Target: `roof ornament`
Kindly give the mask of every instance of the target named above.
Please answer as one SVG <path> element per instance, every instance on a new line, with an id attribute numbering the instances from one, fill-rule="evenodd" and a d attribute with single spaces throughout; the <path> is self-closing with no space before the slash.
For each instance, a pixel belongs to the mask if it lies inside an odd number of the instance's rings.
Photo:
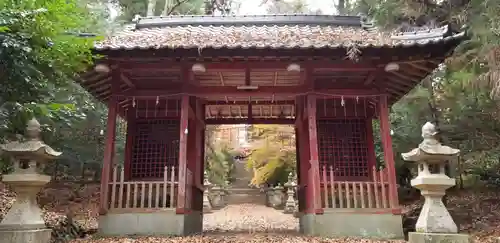
<path id="1" fill-rule="evenodd" d="M 437 28 L 430 28 L 426 26 L 422 27 L 410 26 L 406 26 L 406 30 L 402 27 L 399 32 L 391 36 L 391 39 L 395 40 L 412 41 L 424 41 L 426 42 L 432 40 L 438 40 L 443 39 L 445 35 L 449 33 L 449 26 L 445 24 L 445 26 Z"/>
<path id="2" fill-rule="evenodd" d="M 361 13 L 360 18 L 361 27 L 367 31 L 376 31 L 377 29 L 377 28 L 374 21 L 370 18 L 367 16 Z"/>

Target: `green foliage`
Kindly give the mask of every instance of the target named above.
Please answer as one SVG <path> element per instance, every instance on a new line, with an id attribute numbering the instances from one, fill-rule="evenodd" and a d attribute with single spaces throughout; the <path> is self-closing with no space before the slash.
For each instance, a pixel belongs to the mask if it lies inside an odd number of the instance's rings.
<path id="1" fill-rule="evenodd" d="M 58 86 L 67 84 L 73 78 L 75 73 L 85 70 L 92 61 L 90 49 L 93 39 L 82 38 L 66 33 L 84 31 L 89 28 L 84 9 L 77 6 L 75 2 L 59 0 L 51 1 L 30 1 L 31 4 L 7 4 L 10 2 L 3 2 L 0 12 L 1 25 L 0 36 L 2 43 L 0 50 L 1 65 L 0 74 L 3 81 L 3 87 L 0 93 L 2 103 L 23 101 L 32 102 L 42 98 L 50 97 L 51 89 Z"/>
<path id="2" fill-rule="evenodd" d="M 215 149 L 211 149 L 207 151 L 206 165 L 205 167 L 208 174 L 208 178 L 210 182 L 219 185 L 226 185 L 226 181 L 230 182 L 234 179 L 231 177 L 234 167 L 236 153 L 230 149 L 227 145 L 218 145 Z"/>
<path id="3" fill-rule="evenodd" d="M 85 118 L 88 113 L 98 113 L 104 110 L 96 109 L 94 99 L 80 87 L 73 83 L 76 74 L 87 69 L 94 59 L 90 49 L 95 38 L 83 38 L 73 34 L 95 30 L 95 23 L 100 21 L 96 15 L 90 13 L 85 5 L 75 1 L 59 0 L 47 1 L 6 1 L 0 2 L 0 49 L 0 77 L 2 81 L 2 89 L 0 89 L 0 140 L 11 137 L 15 134 L 23 134 L 27 120 L 34 116 L 38 118 L 44 127 L 44 140 L 48 143 L 59 149 L 69 142 L 75 142 L 75 137 L 60 136 L 70 129 L 81 129 L 78 122 Z"/>
<path id="4" fill-rule="evenodd" d="M 287 177 L 290 172 L 295 172 L 296 166 L 296 157 L 295 144 L 293 144 L 294 129 L 290 126 L 270 125 L 253 125 L 250 130 L 250 137 L 253 150 L 248 157 L 247 163 L 247 167 L 254 170 L 254 175 L 251 182 L 252 185 L 258 186 L 266 183 L 271 184 L 283 184 L 287 181 Z"/>
<path id="5" fill-rule="evenodd" d="M 182 14 L 193 15 L 203 14 L 202 10 L 204 5 L 204 0 L 158 0 L 155 5 L 154 14 L 155 16 L 166 15 L 178 15 Z M 149 0 L 119 0 L 118 3 L 120 7 L 122 12 L 119 18 L 128 22 L 132 20 L 136 16 L 134 15 L 146 16 L 148 4 Z"/>
<path id="6" fill-rule="evenodd" d="M 500 15 L 500 0 L 443 1 L 393 0 L 358 0 L 351 6 L 350 13 L 362 13 L 374 18 L 381 29 L 407 28 L 411 26 L 423 26 L 436 27 L 448 24 L 455 30 L 466 30 L 469 38 L 458 47 L 453 57 L 447 59 L 446 68 L 436 71 L 430 78 L 429 84 L 418 87 L 392 107 L 391 117 L 392 127 L 394 131 L 393 142 L 398 168 L 402 168 L 406 165 L 401 160 L 399 154 L 415 147 L 420 141 L 420 127 L 427 121 L 437 121 L 440 130 L 442 142 L 461 149 L 462 155 L 458 163 L 460 172 L 465 170 L 487 177 L 500 172 L 498 141 L 499 131 L 498 103 L 496 99 L 500 96 L 500 73 L 498 69 L 500 62 Z M 381 143 L 377 134 L 376 140 Z M 380 153 L 380 145 L 376 150 Z"/>

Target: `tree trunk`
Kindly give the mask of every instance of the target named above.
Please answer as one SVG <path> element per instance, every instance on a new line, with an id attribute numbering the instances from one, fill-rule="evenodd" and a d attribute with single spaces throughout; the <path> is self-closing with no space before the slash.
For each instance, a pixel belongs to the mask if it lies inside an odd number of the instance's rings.
<path id="1" fill-rule="evenodd" d="M 205 14 L 208 15 L 212 15 L 214 12 L 215 4 L 213 0 L 206 0 L 205 3 Z"/>
<path id="2" fill-rule="evenodd" d="M 171 5 L 171 0 L 165 0 L 164 8 L 162 14 L 164 16 L 168 15 L 169 13 L 169 12 Z"/>
<path id="3" fill-rule="evenodd" d="M 156 0 L 148 0 L 147 12 L 147 16 L 154 16 L 155 12 L 156 2 Z"/>
<path id="4" fill-rule="evenodd" d="M 346 4 L 345 0 L 339 0 L 338 6 L 337 6 L 339 14 L 340 15 L 344 15 L 345 13 Z"/>

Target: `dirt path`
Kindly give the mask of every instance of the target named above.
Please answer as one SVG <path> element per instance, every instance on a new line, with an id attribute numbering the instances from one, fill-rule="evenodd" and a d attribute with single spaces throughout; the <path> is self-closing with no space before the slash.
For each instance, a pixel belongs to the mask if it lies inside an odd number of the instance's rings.
<path id="1" fill-rule="evenodd" d="M 298 227 L 299 223 L 298 219 L 289 214 L 285 214 L 281 211 L 261 205 L 243 204 L 238 205 L 230 205 L 224 208 L 205 215 L 203 224 L 205 232 L 225 232 L 229 231 L 242 232 L 298 232 Z"/>

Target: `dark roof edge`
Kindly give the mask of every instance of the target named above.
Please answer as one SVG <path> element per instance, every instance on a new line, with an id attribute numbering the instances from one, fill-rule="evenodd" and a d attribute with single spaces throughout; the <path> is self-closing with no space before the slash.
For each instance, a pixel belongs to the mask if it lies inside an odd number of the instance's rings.
<path id="1" fill-rule="evenodd" d="M 225 16 L 190 15 L 174 15 L 170 16 L 138 17 L 136 23 L 136 29 L 158 27 L 194 26 L 254 26 L 265 25 L 269 26 L 280 25 L 313 25 L 332 26 L 330 25 L 360 27 L 364 26 L 366 22 L 365 17 L 359 16 L 347 16 L 325 15 L 257 15 Z"/>

